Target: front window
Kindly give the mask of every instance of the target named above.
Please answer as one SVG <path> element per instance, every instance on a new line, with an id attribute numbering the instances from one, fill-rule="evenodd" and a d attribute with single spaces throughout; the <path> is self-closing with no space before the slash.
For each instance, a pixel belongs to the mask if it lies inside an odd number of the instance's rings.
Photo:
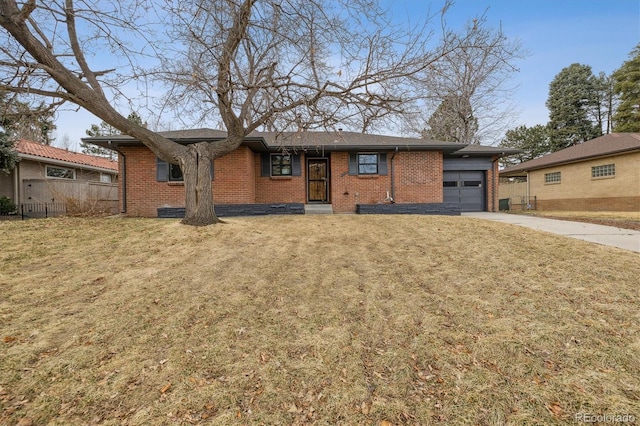
<path id="1" fill-rule="evenodd" d="M 607 164 L 605 165 L 595 166 L 591 168 L 591 178 L 610 177 L 615 177 L 615 164 Z"/>
<path id="2" fill-rule="evenodd" d="M 554 172 L 550 173 L 545 173 L 544 177 L 545 181 L 545 184 L 560 183 L 561 181 L 561 172 Z"/>
<path id="3" fill-rule="evenodd" d="M 182 172 L 179 166 L 178 165 L 169 163 L 169 181 L 176 181 L 180 182 L 184 181 Z"/>
<path id="4" fill-rule="evenodd" d="M 103 183 L 112 183 L 113 179 L 113 177 L 111 174 L 107 174 L 101 173 L 100 176 L 100 182 Z"/>
<path id="5" fill-rule="evenodd" d="M 46 166 L 46 177 L 51 178 L 69 179 L 73 180 L 76 179 L 75 170 L 67 168 L 54 166 Z"/>
<path id="6" fill-rule="evenodd" d="M 358 174 L 378 174 L 378 154 L 358 154 Z"/>
<path id="7" fill-rule="evenodd" d="M 291 155 L 279 154 L 271 154 L 271 176 L 292 176 L 292 162 Z"/>

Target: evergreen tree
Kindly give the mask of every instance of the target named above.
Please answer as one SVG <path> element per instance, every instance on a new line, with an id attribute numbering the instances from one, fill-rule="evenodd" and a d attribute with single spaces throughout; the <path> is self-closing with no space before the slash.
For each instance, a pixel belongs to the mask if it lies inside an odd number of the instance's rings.
<path id="1" fill-rule="evenodd" d="M 140 126 L 146 127 L 146 125 L 147 124 L 143 123 L 142 119 L 138 113 L 134 111 L 135 112 L 131 112 L 127 117 L 128 120 L 133 123 Z"/>
<path id="2" fill-rule="evenodd" d="M 34 107 L 27 102 L 21 101 L 14 96 L 9 98 L 5 92 L 0 92 L 0 125 L 9 138 L 13 140 L 26 139 L 46 145 L 51 145 L 53 139 L 50 134 L 57 128 L 53 121 L 53 112 L 52 108 L 42 103 Z"/>
<path id="3" fill-rule="evenodd" d="M 18 161 L 18 157 L 17 153 L 14 149 L 14 142 L 10 139 L 8 135 L 2 131 L 0 131 L 0 171 L 7 174 L 11 172 L 15 166 L 16 162 Z"/>
<path id="4" fill-rule="evenodd" d="M 550 145 L 548 127 L 539 124 L 529 128 L 523 125 L 511 130 L 507 131 L 499 146 L 507 148 L 515 148 L 523 150 L 523 152 L 512 156 L 506 157 L 501 160 L 502 165 L 509 166 L 534 159 L 544 155 L 550 153 Z"/>
<path id="5" fill-rule="evenodd" d="M 620 102 L 616 111 L 613 116 L 613 131 L 618 132 L 640 132 L 640 44 L 638 44 L 629 55 L 630 59 L 624 62 L 622 66 L 613 73 L 613 91 L 619 98 Z"/>
<path id="6" fill-rule="evenodd" d="M 594 120 L 598 115 L 597 111 L 601 104 L 598 80 L 593 74 L 590 66 L 575 63 L 565 68 L 550 82 L 549 95 L 546 105 L 549 110 L 550 121 L 548 125 L 551 151 L 556 151 L 597 137 L 602 135 L 602 121 Z"/>
<path id="7" fill-rule="evenodd" d="M 88 136 L 93 137 L 119 135 L 123 134 L 119 130 L 105 122 L 103 120 L 100 125 L 92 124 L 90 128 L 85 131 Z M 81 141 L 80 144 L 82 152 L 86 154 L 101 156 L 113 159 L 115 158 L 115 154 L 113 150 L 106 149 L 93 144 Z M 128 115 L 127 119 L 133 123 L 140 126 L 144 126 L 142 119 L 138 113 L 133 112 Z"/>
<path id="8" fill-rule="evenodd" d="M 423 130 L 423 138 L 448 142 L 471 143 L 479 143 L 475 137 L 478 130 L 478 120 L 474 117 L 471 105 L 469 99 L 454 95 L 448 95 L 442 102 L 428 120 L 429 129 Z"/>
<path id="9" fill-rule="evenodd" d="M 86 136 L 94 137 L 120 135 L 121 132 L 104 121 L 99 124 L 101 125 L 92 124 L 90 128 L 84 132 L 88 135 Z M 89 143 L 82 141 L 81 140 L 80 145 L 82 153 L 104 157 L 112 159 L 115 157 L 115 153 L 111 150 Z"/>

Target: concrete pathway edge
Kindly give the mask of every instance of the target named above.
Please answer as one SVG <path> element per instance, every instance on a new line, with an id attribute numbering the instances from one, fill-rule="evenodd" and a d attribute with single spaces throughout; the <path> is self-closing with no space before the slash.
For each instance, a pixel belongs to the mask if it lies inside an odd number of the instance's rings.
<path id="1" fill-rule="evenodd" d="M 545 218 L 533 216 L 514 214 L 486 212 L 464 212 L 463 216 L 483 219 L 512 224 L 552 233 L 595 243 L 619 248 L 640 253 L 640 232 L 632 230 L 608 226 L 586 223 Z"/>

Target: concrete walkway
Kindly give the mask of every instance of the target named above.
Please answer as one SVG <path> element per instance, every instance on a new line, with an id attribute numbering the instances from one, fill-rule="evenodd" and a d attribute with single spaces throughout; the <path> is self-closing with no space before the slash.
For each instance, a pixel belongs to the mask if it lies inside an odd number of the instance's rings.
<path id="1" fill-rule="evenodd" d="M 461 214 L 465 216 L 479 218 L 512 224 L 566 236 L 591 242 L 620 248 L 640 253 L 640 232 L 632 230 L 594 224 L 551 219 L 525 215 L 484 212 L 470 212 Z"/>

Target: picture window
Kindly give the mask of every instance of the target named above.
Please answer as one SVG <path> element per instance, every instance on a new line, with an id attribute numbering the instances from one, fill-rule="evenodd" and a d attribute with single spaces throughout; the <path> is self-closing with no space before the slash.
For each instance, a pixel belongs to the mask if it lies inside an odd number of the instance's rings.
<path id="1" fill-rule="evenodd" d="M 54 166 L 46 166 L 46 177 L 49 178 L 69 179 L 73 180 L 76 178 L 75 170 L 67 168 Z"/>

